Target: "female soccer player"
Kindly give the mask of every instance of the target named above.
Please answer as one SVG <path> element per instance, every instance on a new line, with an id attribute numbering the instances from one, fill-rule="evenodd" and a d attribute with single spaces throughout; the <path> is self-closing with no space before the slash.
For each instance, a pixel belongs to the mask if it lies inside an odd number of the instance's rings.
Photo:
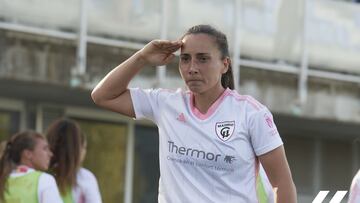
<path id="1" fill-rule="evenodd" d="M 75 121 L 68 119 L 58 119 L 51 124 L 48 129 L 46 135 L 49 142 L 50 148 L 54 154 L 50 163 L 50 169 L 54 174 L 64 203 L 101 203 L 101 197 L 97 181 L 93 173 L 86 169 L 81 167 L 81 166 L 86 154 L 86 138 L 78 125 Z"/>
<path id="2" fill-rule="evenodd" d="M 41 135 L 32 131 L 26 131 L 19 133 L 12 136 L 7 143 L 0 161 L 0 195 L 1 199 L 0 202 L 11 203 L 19 202 L 34 203 L 62 203 L 60 195 L 54 178 L 50 175 L 40 171 L 45 171 L 48 169 L 50 158 L 52 154 L 49 149 L 46 139 Z"/>
<path id="3" fill-rule="evenodd" d="M 272 199 L 260 195 L 258 189 L 262 184 L 257 178 L 262 164 L 272 186 L 277 189 L 277 201 L 285 203 L 296 202 L 296 192 L 285 154 L 282 141 L 268 109 L 251 97 L 238 94 L 234 89 L 231 64 L 226 36 L 221 32 L 208 25 L 198 25 L 190 28 L 179 41 L 153 40 L 127 60 L 115 68 L 102 79 L 92 92 L 92 98 L 97 105 L 136 119 L 146 118 L 152 120 L 159 128 L 160 162 L 160 175 L 158 199 L 160 203 L 179 202 L 227 202 L 272 202 Z M 137 88 L 129 89 L 128 85 L 132 78 L 145 66 L 155 66 L 167 64 L 175 57 L 174 52 L 180 49 L 179 70 L 188 90 L 142 89 Z"/>

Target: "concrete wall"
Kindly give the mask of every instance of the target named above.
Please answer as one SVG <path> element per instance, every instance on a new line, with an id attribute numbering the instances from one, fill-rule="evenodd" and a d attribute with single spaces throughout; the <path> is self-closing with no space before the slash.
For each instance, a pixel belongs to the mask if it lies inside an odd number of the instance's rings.
<path id="1" fill-rule="evenodd" d="M 240 91 L 244 94 L 248 94 L 252 95 L 268 106 L 274 111 L 280 113 L 290 115 L 297 117 L 311 118 L 315 119 L 334 120 L 353 123 L 360 123 L 360 84 L 337 82 L 329 80 L 325 80 L 316 78 L 311 78 L 308 83 L 308 98 L 306 104 L 300 105 L 297 99 L 297 78 L 291 75 L 247 68 L 243 67 L 241 70 L 241 80 Z"/>
<path id="2" fill-rule="evenodd" d="M 88 45 L 88 52 L 87 73 L 81 78 L 76 78 L 73 72 L 75 65 L 75 45 L 69 41 L 49 38 L 6 31 L 0 31 L 0 77 L 18 80 L 33 81 L 69 86 L 79 86 L 89 90 L 108 72 L 123 61 L 135 51 L 131 50 L 94 45 Z M 273 112 L 302 117 L 360 123 L 360 91 L 359 84 L 322 80 L 315 78 L 310 79 L 308 85 L 308 100 L 306 104 L 301 106 L 297 100 L 297 78 L 293 75 L 242 67 L 240 72 L 241 78 L 240 92 L 243 94 L 250 94 L 269 107 Z M 140 74 L 130 85 L 134 87 L 137 86 L 145 88 L 157 87 L 158 84 L 156 80 L 154 67 L 149 67 L 144 69 Z M 165 81 L 164 86 L 170 88 L 185 87 L 179 76 L 176 61 L 168 66 L 168 76 Z"/>
<path id="3" fill-rule="evenodd" d="M 360 58 L 356 56 L 360 55 L 360 6 L 349 2 L 321 0 L 309 2 L 305 10 L 304 1 L 300 0 L 287 1 L 283 0 L 242 0 L 239 12 L 241 17 L 238 27 L 241 37 L 241 55 L 246 58 L 269 61 L 286 62 L 294 64 L 300 63 L 303 46 L 303 23 L 304 13 L 306 13 L 307 25 L 307 40 L 310 68 L 360 74 Z M 146 41 L 160 37 L 161 9 L 161 0 L 152 1 L 142 0 L 124 0 L 120 1 L 114 0 L 103 1 L 87 0 L 88 20 L 88 34 L 98 36 L 104 36 L 113 38 L 140 41 Z M 36 0 L 32 1 L 10 0 L 0 0 L 0 17 L 3 21 L 59 30 L 77 32 L 79 25 L 80 0 L 74 1 L 67 0 L 57 1 Z M 194 24 L 203 23 L 209 23 L 218 27 L 226 33 L 232 43 L 234 26 L 234 1 L 204 0 L 199 1 L 183 0 L 175 0 L 167 2 L 167 26 L 168 38 L 175 39 L 182 35 L 185 30 Z"/>

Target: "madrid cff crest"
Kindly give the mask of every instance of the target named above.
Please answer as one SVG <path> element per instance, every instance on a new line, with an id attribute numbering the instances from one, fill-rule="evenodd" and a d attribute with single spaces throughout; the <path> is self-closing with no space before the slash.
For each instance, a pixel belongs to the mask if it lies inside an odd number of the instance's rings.
<path id="1" fill-rule="evenodd" d="M 222 122 L 217 122 L 215 125 L 215 130 L 217 135 L 222 141 L 226 141 L 230 139 L 233 134 L 235 127 L 235 121 L 224 121 Z"/>

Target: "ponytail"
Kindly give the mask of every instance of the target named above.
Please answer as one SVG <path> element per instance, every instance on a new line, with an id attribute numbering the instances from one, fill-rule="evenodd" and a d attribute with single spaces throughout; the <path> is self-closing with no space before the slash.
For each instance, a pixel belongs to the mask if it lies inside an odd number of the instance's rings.
<path id="1" fill-rule="evenodd" d="M 6 184 L 9 176 L 13 169 L 15 169 L 17 165 L 21 164 L 21 155 L 24 150 L 34 150 L 36 143 L 36 139 L 45 139 L 42 135 L 33 131 L 23 131 L 25 132 L 18 133 L 9 138 L 7 142 L 4 150 L 0 160 L 0 202 L 4 201 L 4 193 L 5 195 L 7 185 Z"/>
<path id="2" fill-rule="evenodd" d="M 222 85 L 225 89 L 228 88 L 232 90 L 234 90 L 235 86 L 234 88 L 234 81 L 232 69 L 231 63 L 230 62 L 228 69 L 226 73 L 222 74 L 221 79 L 221 83 Z"/>
<path id="3" fill-rule="evenodd" d="M 52 123 L 47 130 L 46 135 L 50 148 L 53 153 L 50 163 L 50 169 L 55 177 L 59 190 L 62 195 L 66 195 L 68 188 L 73 187 L 77 184 L 76 175 L 80 167 L 81 161 L 81 149 L 86 141 L 85 135 L 82 132 L 78 123 L 70 119 L 64 118 L 60 118 Z"/>
<path id="4" fill-rule="evenodd" d="M 12 142 L 10 141 L 9 140 L 6 144 L 6 145 L 0 160 L 0 199 L 3 200 L 4 200 L 4 195 L 6 186 L 6 182 L 12 170 L 15 168 L 16 164 L 12 161 L 11 152 L 11 148 Z"/>

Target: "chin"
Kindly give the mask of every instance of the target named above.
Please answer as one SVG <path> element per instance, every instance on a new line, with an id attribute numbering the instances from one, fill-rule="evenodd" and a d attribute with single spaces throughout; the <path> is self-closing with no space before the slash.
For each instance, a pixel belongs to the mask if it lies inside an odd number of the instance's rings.
<path id="1" fill-rule="evenodd" d="M 37 170 L 44 171 L 48 170 L 48 166 L 40 166 L 42 167 L 37 167 Z"/>
<path id="2" fill-rule="evenodd" d="M 201 93 L 202 91 L 202 89 L 197 87 L 188 87 L 189 90 L 194 93 Z"/>

